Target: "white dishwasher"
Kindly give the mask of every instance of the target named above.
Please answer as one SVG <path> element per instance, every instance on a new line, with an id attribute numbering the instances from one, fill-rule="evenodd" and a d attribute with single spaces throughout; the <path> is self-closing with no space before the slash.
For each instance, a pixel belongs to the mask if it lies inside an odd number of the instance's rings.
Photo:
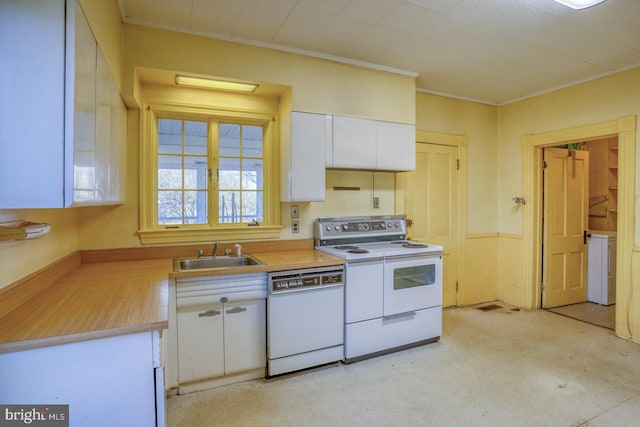
<path id="1" fill-rule="evenodd" d="M 268 375 L 272 376 L 343 360 L 344 356 L 344 266 L 331 266 L 287 271 L 273 272 L 269 274 L 269 290 L 267 300 L 267 333 Z"/>

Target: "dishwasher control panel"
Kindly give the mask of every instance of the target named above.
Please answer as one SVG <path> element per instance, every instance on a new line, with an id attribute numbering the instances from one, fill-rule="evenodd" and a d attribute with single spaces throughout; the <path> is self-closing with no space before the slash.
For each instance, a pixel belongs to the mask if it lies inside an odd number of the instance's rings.
<path id="1" fill-rule="evenodd" d="M 326 286 L 343 285 L 344 270 L 318 271 L 308 270 L 295 270 L 287 272 L 279 272 L 276 274 L 269 274 L 270 293 L 274 293 L 297 290 L 303 290 Z"/>

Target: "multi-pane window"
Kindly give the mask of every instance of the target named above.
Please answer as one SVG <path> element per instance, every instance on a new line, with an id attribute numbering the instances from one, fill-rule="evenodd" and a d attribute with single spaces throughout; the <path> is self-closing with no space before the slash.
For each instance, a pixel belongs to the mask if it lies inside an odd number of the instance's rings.
<path id="1" fill-rule="evenodd" d="M 195 121 L 163 119 L 158 119 L 158 170 L 157 219 L 159 225 L 184 224 L 208 224 L 208 123 Z"/>
<path id="2" fill-rule="evenodd" d="M 219 190 L 218 194 L 219 202 L 218 223 L 240 223 L 256 221 L 263 222 L 263 128 L 259 126 L 221 123 L 219 127 Z"/>
<path id="3" fill-rule="evenodd" d="M 263 155 L 264 127 L 237 123 L 219 123 L 215 121 L 199 121 L 159 118 L 158 126 L 157 224 L 164 225 L 210 224 L 261 222 L 264 216 Z M 218 212 L 217 218 L 212 218 L 210 212 Z"/>

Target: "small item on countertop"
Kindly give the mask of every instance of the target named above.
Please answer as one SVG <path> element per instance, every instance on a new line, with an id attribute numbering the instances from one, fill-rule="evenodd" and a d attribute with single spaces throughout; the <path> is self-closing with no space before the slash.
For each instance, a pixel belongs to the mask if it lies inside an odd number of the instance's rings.
<path id="1" fill-rule="evenodd" d="M 237 257 L 241 257 L 242 255 L 242 246 L 239 244 L 235 244 L 234 246 L 236 249 L 236 255 Z"/>

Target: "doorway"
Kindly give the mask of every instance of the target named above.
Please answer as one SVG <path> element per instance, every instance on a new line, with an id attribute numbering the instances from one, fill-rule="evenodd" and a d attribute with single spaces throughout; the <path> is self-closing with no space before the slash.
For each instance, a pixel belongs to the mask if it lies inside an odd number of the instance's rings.
<path id="1" fill-rule="evenodd" d="M 566 143 L 593 140 L 617 135 L 618 141 L 617 237 L 616 248 L 617 253 L 616 264 L 616 299 L 618 307 L 630 307 L 632 286 L 631 261 L 634 247 L 635 225 L 635 185 L 636 155 L 636 116 L 630 116 L 606 122 L 532 135 L 523 136 L 522 143 L 523 190 L 525 194 L 530 195 L 530 201 L 522 212 L 523 236 L 522 240 L 523 266 L 522 276 L 525 284 L 524 302 L 526 308 L 541 308 L 540 296 L 542 279 L 541 263 L 542 233 L 542 148 Z M 627 338 L 631 337 L 630 325 L 631 321 L 629 309 L 617 309 L 616 314 L 616 335 Z"/>
<path id="2" fill-rule="evenodd" d="M 543 149 L 544 164 L 543 183 L 543 252 L 542 256 L 543 288 L 541 294 L 541 306 L 552 312 L 609 329 L 615 329 L 615 248 L 617 225 L 618 157 L 618 136 L 613 136 Z M 568 289 L 558 289 L 553 285 L 562 284 L 563 273 L 568 276 L 574 273 L 566 283 Z M 553 260 L 560 259 L 570 266 Z M 573 234 L 573 242 L 567 234 Z"/>

